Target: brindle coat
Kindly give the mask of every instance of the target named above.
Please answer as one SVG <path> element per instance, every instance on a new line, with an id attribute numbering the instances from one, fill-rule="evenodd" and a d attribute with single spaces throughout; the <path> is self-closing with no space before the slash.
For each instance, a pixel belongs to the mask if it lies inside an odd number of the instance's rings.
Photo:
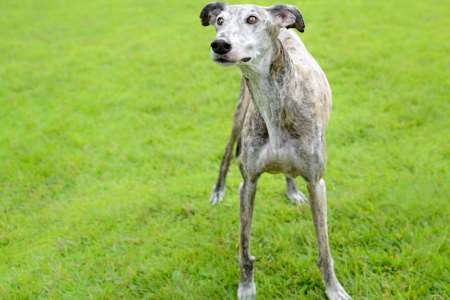
<path id="1" fill-rule="evenodd" d="M 253 278 L 253 258 L 250 254 L 249 243 L 256 188 L 260 175 L 266 172 L 273 173 L 284 173 L 287 177 L 288 187 L 295 177 L 300 176 L 306 179 L 319 249 L 318 265 L 322 273 L 328 298 L 333 300 L 340 299 L 344 300 L 351 299 L 336 278 L 328 240 L 326 190 L 323 178 L 326 160 L 325 132 L 331 109 L 331 91 L 325 74 L 307 50 L 298 36 L 285 28 L 296 27 L 301 33 L 304 29 L 303 18 L 298 10 L 290 6 L 279 5 L 267 8 L 251 5 L 226 5 L 222 3 L 213 3 L 206 6 L 201 13 L 202 23 L 206 25 L 213 24 L 218 32 L 216 38 L 227 42 L 232 50 L 226 53 L 213 53 L 213 59 L 222 64 L 238 65 L 242 73 L 240 101 L 234 119 L 233 129 L 221 167 L 221 175 L 226 174 L 231 156 L 233 146 L 239 135 L 241 140 L 240 144 L 239 165 L 243 180 L 240 190 L 240 282 L 238 292 L 239 299 L 255 299 L 256 289 Z M 215 203 L 223 194 L 225 176 L 220 176 L 212 199 Z M 255 18 L 259 21 L 255 24 L 250 17 Z"/>
<path id="2" fill-rule="evenodd" d="M 241 142 L 239 141 L 246 113 L 251 100 L 251 96 L 244 78 L 242 78 L 240 95 L 236 109 L 233 118 L 233 124 L 230 136 L 223 155 L 220 166 L 218 178 L 214 187 L 210 200 L 211 204 L 214 205 L 218 204 L 223 198 L 225 194 L 226 184 L 226 179 L 233 155 L 233 148 L 237 142 L 236 152 L 236 156 L 240 155 Z M 305 195 L 298 190 L 294 178 L 287 175 L 285 179 L 286 183 L 286 195 L 291 202 L 297 205 L 307 203 L 307 199 Z"/>

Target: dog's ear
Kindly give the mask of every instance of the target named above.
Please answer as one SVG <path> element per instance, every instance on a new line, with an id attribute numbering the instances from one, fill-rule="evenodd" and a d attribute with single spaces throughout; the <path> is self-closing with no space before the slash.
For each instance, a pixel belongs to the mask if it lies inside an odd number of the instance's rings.
<path id="1" fill-rule="evenodd" d="M 274 19 L 274 22 L 281 27 L 290 28 L 296 28 L 299 32 L 304 32 L 305 26 L 303 18 L 299 10 L 293 6 L 283 5 L 275 5 L 267 9 Z"/>
<path id="2" fill-rule="evenodd" d="M 216 17 L 225 9 L 225 4 L 221 2 L 213 2 L 215 3 L 210 3 L 205 6 L 202 10 L 200 14 L 200 16 L 201 22 L 203 26 L 207 26 L 215 22 Z"/>

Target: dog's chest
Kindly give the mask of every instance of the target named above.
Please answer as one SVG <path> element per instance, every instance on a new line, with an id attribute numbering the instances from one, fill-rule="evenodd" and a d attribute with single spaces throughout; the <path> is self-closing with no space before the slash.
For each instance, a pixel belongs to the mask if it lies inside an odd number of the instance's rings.
<path id="1" fill-rule="evenodd" d="M 309 112 L 304 115 L 302 111 L 294 107 L 290 107 L 290 113 L 295 112 L 293 115 L 282 112 L 279 116 L 278 122 L 267 122 L 262 113 L 257 110 L 256 106 L 251 103 L 249 108 L 242 134 L 243 150 L 246 154 L 245 156 L 251 167 L 255 173 L 264 172 L 289 174 L 296 176 L 303 173 L 307 166 L 305 165 L 312 153 L 316 153 L 315 141 L 317 141 L 319 132 L 312 124 L 311 120 L 308 116 Z"/>
<path id="2" fill-rule="evenodd" d="M 289 141 L 284 141 L 281 145 L 275 146 L 269 142 L 260 148 L 258 155 L 257 163 L 262 169 L 262 171 L 273 173 L 283 172 L 283 173 L 295 175 L 298 171 L 300 164 L 298 152 L 298 147 L 296 142 L 292 140 L 287 140 Z"/>

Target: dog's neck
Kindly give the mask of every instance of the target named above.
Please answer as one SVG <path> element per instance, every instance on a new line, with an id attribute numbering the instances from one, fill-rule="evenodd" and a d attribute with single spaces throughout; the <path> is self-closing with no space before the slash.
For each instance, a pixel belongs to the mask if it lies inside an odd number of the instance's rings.
<path id="1" fill-rule="evenodd" d="M 247 84 L 251 93 L 254 105 L 264 120 L 268 131 L 270 144 L 275 149 L 280 148 L 284 141 L 284 137 L 283 130 L 286 126 L 286 116 L 288 101 L 293 101 L 290 95 L 292 80 L 295 75 L 292 60 L 280 41 L 276 39 L 273 44 L 262 57 L 250 65 L 241 66 L 241 71 L 244 77 L 247 81 Z"/>

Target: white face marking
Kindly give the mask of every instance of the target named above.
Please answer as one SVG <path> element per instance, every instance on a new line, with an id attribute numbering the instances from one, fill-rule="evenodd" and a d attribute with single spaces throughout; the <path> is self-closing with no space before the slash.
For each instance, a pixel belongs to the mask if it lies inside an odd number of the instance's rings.
<path id="1" fill-rule="evenodd" d="M 214 60 L 221 58 L 226 60 L 232 63 L 245 64 L 261 57 L 270 49 L 273 42 L 271 34 L 275 27 L 272 22 L 272 18 L 265 8 L 252 5 L 232 5 L 225 8 L 217 17 L 214 25 L 216 29 L 216 39 L 224 40 L 232 46 L 231 51 L 224 55 L 219 55 L 213 52 L 212 55 Z"/>

